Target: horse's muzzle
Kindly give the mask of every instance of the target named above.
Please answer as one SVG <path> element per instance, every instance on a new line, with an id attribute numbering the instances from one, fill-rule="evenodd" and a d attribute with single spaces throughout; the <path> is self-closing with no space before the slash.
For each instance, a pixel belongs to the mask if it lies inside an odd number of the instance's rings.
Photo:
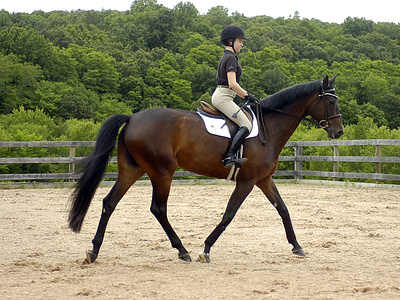
<path id="1" fill-rule="evenodd" d="M 341 137 L 344 133 L 344 132 L 343 128 L 338 129 L 333 127 L 327 127 L 323 129 L 325 129 L 329 138 L 333 139 L 337 139 Z"/>

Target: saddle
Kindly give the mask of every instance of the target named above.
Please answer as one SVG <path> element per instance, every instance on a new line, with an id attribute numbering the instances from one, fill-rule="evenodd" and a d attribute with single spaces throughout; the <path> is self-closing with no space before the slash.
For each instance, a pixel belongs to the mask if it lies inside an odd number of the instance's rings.
<path id="1" fill-rule="evenodd" d="M 239 126 L 232 121 L 225 115 L 220 111 L 205 101 L 201 101 L 201 108 L 196 110 L 200 114 L 212 118 L 224 120 L 229 129 L 230 135 L 234 136 L 237 131 L 239 130 Z M 241 169 L 233 165 L 226 179 L 227 181 L 236 181 L 236 178 L 240 170 Z M 240 106 L 248 119 L 253 123 L 253 114 L 251 110 L 246 106 L 242 105 Z M 243 146 L 242 144 L 238 151 L 237 156 L 241 158 L 243 154 Z"/>
<path id="2" fill-rule="evenodd" d="M 228 124 L 228 120 L 233 123 L 229 118 L 228 118 L 221 112 L 213 106 L 210 104 L 204 101 L 200 101 L 201 107 L 201 109 L 204 113 L 210 115 L 214 117 L 218 117 L 226 119 Z M 252 124 L 253 122 L 253 115 L 249 108 L 248 107 L 243 105 L 244 104 L 240 104 L 239 107 L 241 107 L 246 116 L 249 120 Z M 201 111 L 199 112 L 202 113 Z"/>

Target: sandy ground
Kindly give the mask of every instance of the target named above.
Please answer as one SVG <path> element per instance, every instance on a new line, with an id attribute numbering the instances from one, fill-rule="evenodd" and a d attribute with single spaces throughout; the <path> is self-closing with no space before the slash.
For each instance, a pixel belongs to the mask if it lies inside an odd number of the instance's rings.
<path id="1" fill-rule="evenodd" d="M 103 246 L 97 261 L 92 265 L 83 264 L 86 250 L 91 248 L 91 242 L 98 224 L 101 208 L 101 200 L 111 188 L 99 188 L 80 234 L 74 234 L 67 227 L 67 201 L 70 193 L 69 189 L 0 190 L 1 241 L 0 248 L 0 299 L 262 299 L 400 299 L 400 189 L 385 189 L 277 184 L 282 196 L 289 209 L 299 242 L 307 254 L 306 258 L 299 258 L 291 254 L 291 246 L 287 242 L 279 215 L 257 188 L 249 195 L 233 221 L 211 250 L 211 264 L 196 262 L 186 263 L 177 259 L 177 251 L 171 248 L 168 239 L 149 210 L 151 198 L 151 186 L 134 186 L 122 200 L 111 219 Z M 233 185 L 173 186 L 169 202 L 169 219 L 194 260 L 203 248 L 203 242 L 220 220 L 229 196 L 233 189 Z"/>

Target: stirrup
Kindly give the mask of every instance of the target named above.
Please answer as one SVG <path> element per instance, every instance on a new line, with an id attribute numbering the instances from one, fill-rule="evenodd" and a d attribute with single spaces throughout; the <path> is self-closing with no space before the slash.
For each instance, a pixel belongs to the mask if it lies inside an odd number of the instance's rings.
<path id="1" fill-rule="evenodd" d="M 239 168 L 243 167 L 243 163 L 247 162 L 247 158 L 238 158 L 234 155 L 224 158 L 224 159 L 222 162 L 224 163 L 224 167 L 226 168 L 230 168 L 234 165 L 238 168 Z"/>

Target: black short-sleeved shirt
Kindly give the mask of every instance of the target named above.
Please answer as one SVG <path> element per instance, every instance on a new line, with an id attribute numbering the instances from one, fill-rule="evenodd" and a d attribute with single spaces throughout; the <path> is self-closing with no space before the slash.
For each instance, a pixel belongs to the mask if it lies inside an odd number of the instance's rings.
<path id="1" fill-rule="evenodd" d="M 217 73 L 217 84 L 220 85 L 228 85 L 228 82 L 227 73 L 232 71 L 236 72 L 236 79 L 237 83 L 239 83 L 241 78 L 242 70 L 242 68 L 240 64 L 236 55 L 232 52 L 228 50 L 224 50 L 223 56 L 221 58 L 219 62 Z"/>

